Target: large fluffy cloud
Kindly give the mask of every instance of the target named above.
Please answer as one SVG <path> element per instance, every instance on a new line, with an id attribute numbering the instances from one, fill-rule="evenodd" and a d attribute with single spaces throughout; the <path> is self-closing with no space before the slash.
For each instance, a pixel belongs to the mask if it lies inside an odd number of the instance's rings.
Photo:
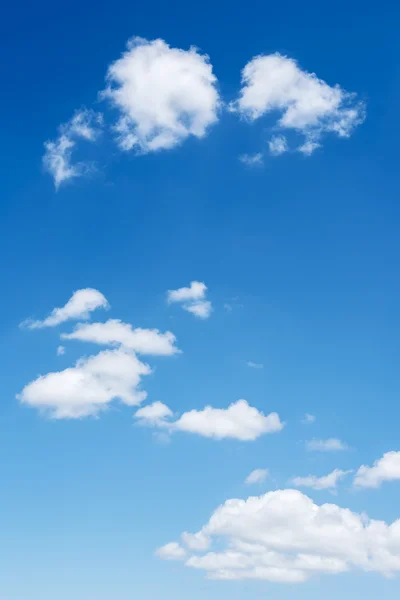
<path id="1" fill-rule="evenodd" d="M 359 468 L 355 476 L 354 481 L 355 486 L 367 488 L 378 488 L 384 481 L 399 480 L 400 478 L 400 451 L 392 451 L 386 453 L 379 459 L 375 461 L 372 467 L 363 465 Z"/>
<path id="2" fill-rule="evenodd" d="M 88 165 L 82 162 L 73 164 L 72 159 L 72 152 L 76 145 L 77 139 L 81 139 L 91 142 L 95 141 L 100 134 L 103 118 L 101 114 L 87 109 L 83 109 L 76 112 L 72 119 L 59 127 L 59 136 L 54 140 L 45 142 L 45 153 L 43 159 L 43 164 L 45 168 L 53 178 L 56 189 L 64 182 L 68 180 L 79 176 L 85 173 L 88 169 Z"/>
<path id="3" fill-rule="evenodd" d="M 208 540 L 209 551 L 200 551 L 186 559 L 186 565 L 206 571 L 209 577 L 219 579 L 261 579 L 278 582 L 302 582 L 317 574 L 334 574 L 356 569 L 379 572 L 388 576 L 400 570 L 400 520 L 390 525 L 382 521 L 371 520 L 365 515 L 358 514 L 334 504 L 318 505 L 298 490 L 287 489 L 269 492 L 259 497 L 250 497 L 246 500 L 232 499 L 227 501 L 215 511 L 208 522 L 195 536 Z M 184 551 L 180 555 L 182 560 L 186 558 Z"/>
<path id="4" fill-rule="evenodd" d="M 356 99 L 355 95 L 344 90 L 338 84 L 332 87 L 312 73 L 302 70 L 296 61 L 280 54 L 274 54 L 257 56 L 247 63 L 242 72 L 242 87 L 238 99 L 230 105 L 232 110 L 253 121 L 269 113 L 278 112 L 280 116 L 275 126 L 282 130 L 293 130 L 305 136 L 305 141 L 298 149 L 308 155 L 320 145 L 319 141 L 324 134 L 333 133 L 340 137 L 349 137 L 354 128 L 364 120 L 364 106 Z M 287 150 L 286 140 L 282 136 L 269 144 L 273 154 L 279 154 Z M 279 138 L 282 143 L 275 143 Z"/>
<path id="5" fill-rule="evenodd" d="M 254 440 L 262 435 L 280 431 L 284 426 L 277 413 L 264 414 L 248 404 L 246 400 L 239 400 L 225 409 L 215 408 L 208 406 L 201 410 L 192 410 L 184 413 L 174 421 L 170 420 L 172 413 L 166 405 L 159 403 L 152 405 L 154 410 L 150 410 L 150 407 L 138 411 L 135 416 L 140 420 L 141 424 L 165 429 L 170 432 L 179 431 L 196 434 L 205 437 L 219 439 L 231 438 L 246 441 Z M 158 418 L 153 418 L 156 413 Z"/>
<path id="6" fill-rule="evenodd" d="M 142 376 L 150 374 L 151 370 L 149 366 L 141 361 L 133 354 L 120 349 L 102 351 L 96 355 L 79 359 L 74 366 L 61 371 L 51 372 L 36 379 L 24 387 L 18 398 L 23 403 L 39 409 L 54 418 L 78 418 L 96 415 L 107 407 L 113 400 L 118 399 L 126 405 L 139 405 L 146 397 L 146 393 L 140 390 L 140 384 Z"/>
<path id="7" fill-rule="evenodd" d="M 20 324 L 30 329 L 35 329 L 47 327 L 53 327 L 69 320 L 88 319 L 91 312 L 99 308 L 103 308 L 107 309 L 109 305 L 107 300 L 102 293 L 95 289 L 89 288 L 85 288 L 76 291 L 63 307 L 53 309 L 49 316 L 42 320 L 35 320 L 29 319 Z"/>
<path id="8" fill-rule="evenodd" d="M 163 39 L 150 41 L 136 36 L 128 42 L 127 49 L 120 58 L 110 65 L 107 76 L 108 86 L 103 94 L 121 114 L 116 127 L 120 146 L 124 150 L 134 149 L 139 152 L 144 153 L 171 148 L 182 142 L 187 136 L 203 137 L 211 125 L 217 121 L 217 113 L 220 102 L 212 67 L 207 56 L 200 54 L 196 48 L 185 50 L 170 47 Z"/>
<path id="9" fill-rule="evenodd" d="M 61 335 L 62 339 L 77 340 L 95 343 L 101 345 L 120 345 L 140 354 L 157 355 L 171 355 L 180 352 L 175 345 L 176 338 L 174 334 L 169 331 L 163 333 L 156 329 L 137 328 L 133 329 L 129 323 L 125 323 L 117 319 L 110 319 L 104 323 L 99 322 L 93 323 L 81 323 L 76 326 L 73 332 Z"/>

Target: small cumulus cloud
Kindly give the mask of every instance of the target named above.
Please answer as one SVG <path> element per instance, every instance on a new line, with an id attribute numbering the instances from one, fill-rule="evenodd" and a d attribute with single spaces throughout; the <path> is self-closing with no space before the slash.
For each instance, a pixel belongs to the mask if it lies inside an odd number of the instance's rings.
<path id="1" fill-rule="evenodd" d="M 207 319 L 211 315 L 212 309 L 212 305 L 210 301 L 206 299 L 207 286 L 202 282 L 196 281 L 192 281 L 188 287 L 184 287 L 173 290 L 169 290 L 167 293 L 167 302 L 170 304 L 175 303 L 179 303 L 183 309 L 201 319 Z"/>
<path id="2" fill-rule="evenodd" d="M 269 474 L 269 470 L 267 469 L 255 469 L 249 474 L 245 480 L 246 485 L 250 485 L 262 483 L 268 478 Z"/>
<path id="3" fill-rule="evenodd" d="M 339 439 L 335 438 L 330 438 L 325 440 L 319 439 L 314 439 L 306 442 L 306 448 L 311 451 L 329 452 L 332 451 L 343 451 L 348 449 L 348 445 Z"/>

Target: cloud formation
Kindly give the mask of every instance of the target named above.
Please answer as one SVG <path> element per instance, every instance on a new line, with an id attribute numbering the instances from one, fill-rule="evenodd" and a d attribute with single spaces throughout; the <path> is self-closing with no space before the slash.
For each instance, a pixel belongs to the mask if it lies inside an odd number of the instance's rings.
<path id="1" fill-rule="evenodd" d="M 310 440 L 306 444 L 307 449 L 311 451 L 318 451 L 325 452 L 336 451 L 340 451 L 347 450 L 348 448 L 347 444 L 338 439 L 334 438 L 330 438 L 325 440 L 317 439 Z"/>
<path id="2" fill-rule="evenodd" d="M 85 288 L 76 291 L 63 307 L 53 309 L 49 316 L 42 320 L 35 320 L 29 319 L 22 322 L 20 326 L 32 329 L 36 329 L 48 327 L 53 327 L 69 320 L 85 320 L 90 318 L 90 313 L 97 309 L 101 308 L 108 309 L 109 305 L 107 300 L 102 293 L 95 289 L 89 288 Z"/>
<path id="3" fill-rule="evenodd" d="M 171 148 L 181 143 L 189 136 L 204 137 L 209 129 L 218 119 L 217 115 L 220 101 L 216 85 L 217 81 L 208 58 L 193 47 L 188 50 L 172 48 L 161 38 L 151 41 L 135 36 L 127 43 L 127 49 L 120 58 L 109 66 L 107 76 L 107 87 L 103 94 L 119 112 L 119 118 L 115 128 L 117 132 L 119 146 L 124 150 L 135 150 L 139 153 L 147 153 Z"/>
<path id="4" fill-rule="evenodd" d="M 336 490 L 339 481 L 352 472 L 349 470 L 344 470 L 336 469 L 328 474 L 324 476 L 319 477 L 312 475 L 304 477 L 295 477 L 291 480 L 292 484 L 298 487 L 309 487 L 316 490 Z"/>
<path id="5" fill-rule="evenodd" d="M 225 409 L 215 408 L 208 406 L 201 410 L 194 409 L 184 413 L 174 421 L 166 419 L 173 414 L 166 405 L 159 403 L 150 410 L 150 406 L 145 408 L 150 411 L 140 410 L 134 416 L 139 419 L 141 424 L 164 429 L 172 433 L 178 431 L 196 434 L 207 438 L 224 439 L 230 438 L 245 441 L 252 441 L 265 434 L 279 432 L 284 426 L 277 413 L 264 414 L 248 404 L 246 400 L 239 400 Z M 164 411 L 164 416 L 159 417 Z M 153 418 L 155 413 L 158 418 Z"/>
<path id="6" fill-rule="evenodd" d="M 205 298 L 207 290 L 207 286 L 202 282 L 196 281 L 192 281 L 188 287 L 184 287 L 174 290 L 168 290 L 167 295 L 167 301 L 169 304 L 174 303 L 180 303 L 183 309 L 193 314 L 198 318 L 205 319 L 211 315 L 212 309 L 212 303 Z"/>
<path id="7" fill-rule="evenodd" d="M 383 521 L 374 520 L 334 504 L 316 504 L 299 490 L 287 489 L 269 492 L 259 497 L 250 497 L 246 500 L 230 499 L 216 509 L 208 522 L 196 535 L 208 540 L 210 551 L 194 554 L 188 557 L 181 553 L 181 560 L 185 560 L 186 566 L 204 570 L 209 578 L 227 580 L 253 579 L 284 583 L 304 582 L 314 576 L 325 574 L 337 574 L 352 570 L 375 571 L 387 576 L 400 572 L 400 520 L 389 525 Z"/>
<path id="8" fill-rule="evenodd" d="M 379 459 L 374 462 L 372 467 L 362 465 L 357 472 L 354 479 L 354 484 L 356 487 L 371 488 L 378 488 L 383 482 L 387 481 L 400 480 L 400 451 L 392 451 L 386 453 Z"/>
<path id="9" fill-rule="evenodd" d="M 256 469 L 250 473 L 245 480 L 246 485 L 251 485 L 260 483 L 264 482 L 267 478 L 269 474 L 269 470 L 267 469 Z"/>
<path id="10" fill-rule="evenodd" d="M 286 137 L 282 135 L 277 136 L 273 136 L 268 142 L 269 150 L 270 154 L 274 156 L 278 156 L 288 151 L 288 145 Z"/>
<path id="11" fill-rule="evenodd" d="M 253 122 L 269 113 L 280 112 L 280 117 L 274 127 L 286 131 L 292 130 L 304 136 L 305 141 L 298 149 L 306 154 L 310 154 L 320 145 L 320 141 L 324 135 L 331 133 L 343 138 L 349 137 L 356 126 L 363 122 L 365 115 L 364 105 L 356 99 L 356 95 L 343 90 L 338 84 L 332 87 L 312 73 L 302 70 L 294 59 L 276 53 L 268 55 L 258 55 L 247 63 L 242 72 L 242 86 L 238 99 L 230 104 L 230 109 Z M 273 153 L 279 154 L 287 150 L 283 137 L 278 138 L 269 145 Z"/>
<path id="12" fill-rule="evenodd" d="M 261 166 L 264 162 L 262 153 L 257 153 L 253 154 L 243 154 L 239 156 L 239 158 L 240 162 L 241 162 L 247 166 L 252 167 L 257 166 Z"/>
<path id="13" fill-rule="evenodd" d="M 146 392 L 139 390 L 142 377 L 151 373 L 151 368 L 146 364 L 142 362 L 133 354 L 120 349 L 102 351 L 96 355 L 79 359 L 74 366 L 61 371 L 51 372 L 36 379 L 24 387 L 22 391 L 17 397 L 21 403 L 37 408 L 55 419 L 68 418 L 72 419 L 98 415 L 101 411 L 105 410 L 112 401 L 118 399 L 124 404 L 132 406 L 140 404 L 147 396 Z"/>
<path id="14" fill-rule="evenodd" d="M 176 339 L 174 334 L 169 331 L 162 333 L 157 329 L 132 328 L 131 324 L 125 323 L 118 319 L 110 319 L 103 323 L 99 322 L 93 323 L 79 323 L 71 333 L 62 334 L 61 338 L 67 340 L 77 340 L 94 343 L 101 345 L 120 345 L 139 354 L 156 355 L 171 355 L 180 351 L 175 345 Z"/>
<path id="15" fill-rule="evenodd" d="M 89 142 L 93 142 L 99 137 L 103 122 L 103 115 L 87 109 L 81 109 L 75 113 L 71 120 L 63 124 L 59 128 L 59 136 L 54 140 L 45 142 L 45 153 L 43 159 L 43 165 L 46 171 L 53 177 L 54 184 L 57 190 L 61 184 L 71 179 L 82 175 L 89 170 L 89 165 L 85 163 L 72 163 L 72 153 L 79 138 Z"/>

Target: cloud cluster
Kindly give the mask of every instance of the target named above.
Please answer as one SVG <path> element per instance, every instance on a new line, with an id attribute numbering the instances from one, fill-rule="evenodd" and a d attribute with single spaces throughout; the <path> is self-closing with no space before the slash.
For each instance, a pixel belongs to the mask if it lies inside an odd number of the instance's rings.
<path id="1" fill-rule="evenodd" d="M 364 121 L 365 113 L 364 105 L 356 99 L 355 95 L 344 90 L 338 85 L 332 87 L 312 73 L 302 70 L 296 61 L 280 54 L 274 54 L 257 56 L 247 63 L 242 72 L 242 86 L 238 99 L 230 105 L 231 110 L 252 121 L 271 113 L 279 112 L 280 116 L 275 127 L 284 130 L 291 130 L 304 135 L 305 141 L 298 149 L 308 155 L 320 145 L 321 138 L 329 132 L 341 137 L 349 137 L 356 126 Z M 281 135 L 270 140 L 269 147 L 272 154 L 281 154 L 288 149 L 286 138 Z"/>
<path id="2" fill-rule="evenodd" d="M 216 509 L 208 522 L 196 535 L 207 541 L 207 551 L 188 554 L 183 536 L 181 544 L 175 542 L 175 554 L 179 553 L 187 566 L 205 571 L 209 578 L 231 580 L 254 579 L 285 583 L 299 583 L 322 574 L 337 574 L 352 570 L 375 571 L 388 576 L 400 571 L 400 520 L 389 525 L 383 521 L 373 520 L 334 504 L 316 504 L 308 497 L 297 490 L 287 489 L 270 492 L 258 497 L 250 497 L 246 500 L 230 499 Z M 160 557 L 167 558 L 165 547 L 156 551 Z"/>
<path id="3" fill-rule="evenodd" d="M 72 163 L 72 153 L 79 138 L 89 142 L 93 142 L 99 137 L 103 123 L 103 115 L 87 109 L 83 109 L 76 112 L 70 121 L 59 126 L 59 136 L 54 140 L 45 142 L 45 153 L 43 159 L 43 165 L 45 169 L 53 178 L 56 189 L 64 182 L 82 175 L 89 170 L 89 165 L 85 163 Z"/>
<path id="4" fill-rule="evenodd" d="M 136 412 L 135 417 L 139 420 L 140 424 L 163 429 L 171 433 L 178 431 L 196 434 L 204 437 L 218 439 L 225 439 L 229 438 L 244 441 L 252 441 L 265 434 L 279 432 L 284 426 L 277 413 L 264 414 L 248 404 L 246 400 L 238 400 L 225 409 L 216 408 L 208 406 L 201 410 L 192 410 L 184 413 L 175 421 L 170 419 L 172 412 L 167 406 L 159 402 L 144 408 Z"/>
<path id="5" fill-rule="evenodd" d="M 272 117 L 278 115 L 271 128 L 273 134 L 267 143 L 271 155 L 278 156 L 290 150 L 287 136 L 289 132 L 300 134 L 303 139 L 296 149 L 305 155 L 310 155 L 320 146 L 325 135 L 331 133 L 343 138 L 348 137 L 365 118 L 365 106 L 352 94 L 337 85 L 331 86 L 317 76 L 302 69 L 295 60 L 278 53 L 253 57 L 242 70 L 242 85 L 236 100 L 228 104 L 221 100 L 218 90 L 217 80 L 208 56 L 193 47 L 187 50 L 172 47 L 161 39 L 149 40 L 134 36 L 120 57 L 109 65 L 106 75 L 106 85 L 99 97 L 110 106 L 113 117 L 107 116 L 107 128 L 112 131 L 121 150 L 144 154 L 169 149 L 182 144 L 188 137 L 203 138 L 218 120 L 221 109 L 226 108 L 249 121 L 254 121 L 268 114 Z M 60 126 L 57 139 L 45 143 L 44 167 L 53 177 L 56 189 L 63 183 L 88 171 L 89 165 L 82 163 L 72 164 L 71 156 L 78 139 L 95 142 L 103 125 L 103 115 L 84 109 L 77 112 L 69 122 Z M 263 164 L 263 152 L 239 155 L 240 161 L 249 167 Z"/>
<path id="6" fill-rule="evenodd" d="M 142 377 L 152 372 L 151 367 L 138 359 L 137 354 L 160 356 L 168 356 L 180 352 L 175 344 L 176 337 L 169 331 L 163 333 L 156 329 L 134 328 L 129 324 L 113 318 L 103 323 L 78 323 L 72 332 L 60 334 L 63 340 L 78 340 L 111 347 L 93 356 L 79 358 L 75 365 L 61 371 L 51 372 L 40 376 L 25 386 L 17 397 L 22 403 L 36 408 L 53 418 L 79 418 L 97 415 L 108 407 L 112 401 L 118 400 L 127 405 L 137 406 L 148 396 L 140 387 Z M 40 329 L 46 327 L 54 327 L 72 319 L 88 319 L 92 311 L 101 308 L 109 308 L 108 302 L 102 293 L 95 289 L 87 288 L 76 291 L 62 308 L 56 308 L 42 321 L 25 321 L 25 326 L 32 329 Z M 57 348 L 57 354 L 62 355 L 65 351 L 64 345 Z"/>
<path id="7" fill-rule="evenodd" d="M 207 286 L 202 282 L 196 281 L 192 281 L 188 287 L 184 287 L 174 290 L 169 290 L 167 293 L 167 300 L 169 304 L 173 303 L 177 303 L 181 304 L 183 309 L 193 314 L 198 318 L 205 319 L 211 315 L 212 309 L 211 302 L 206 299 Z"/>

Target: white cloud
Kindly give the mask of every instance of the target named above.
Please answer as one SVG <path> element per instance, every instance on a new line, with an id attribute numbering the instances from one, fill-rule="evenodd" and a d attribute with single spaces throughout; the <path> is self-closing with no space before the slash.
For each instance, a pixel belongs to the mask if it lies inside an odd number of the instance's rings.
<path id="1" fill-rule="evenodd" d="M 274 156 L 278 156 L 288 151 L 288 146 L 287 141 L 285 136 L 281 135 L 277 136 L 274 136 L 269 140 L 268 144 L 270 153 Z"/>
<path id="2" fill-rule="evenodd" d="M 207 287 L 203 282 L 196 281 L 192 281 L 188 287 L 184 287 L 174 290 L 168 290 L 167 295 L 167 300 L 169 304 L 174 303 L 181 303 L 184 310 L 185 310 L 193 314 L 198 318 L 205 319 L 209 317 L 212 311 L 212 306 L 211 302 L 205 299 Z"/>
<path id="3" fill-rule="evenodd" d="M 245 481 L 246 484 L 249 485 L 261 483 L 265 481 L 269 475 L 269 470 L 267 469 L 256 469 L 250 473 L 247 477 Z"/>
<path id="4" fill-rule="evenodd" d="M 239 160 L 244 164 L 251 167 L 254 166 L 259 166 L 263 164 L 263 157 L 262 153 L 257 153 L 255 154 L 244 154 L 239 156 Z"/>
<path id="5" fill-rule="evenodd" d="M 400 480 L 400 451 L 392 451 L 386 453 L 379 459 L 374 462 L 372 467 L 362 465 L 357 472 L 354 479 L 354 485 L 358 487 L 371 488 L 378 488 L 385 481 Z"/>
<path id="6" fill-rule="evenodd" d="M 311 424 L 315 422 L 316 421 L 316 417 L 314 415 L 307 413 L 306 413 L 303 418 L 301 422 L 303 423 L 301 424 Z"/>
<path id="7" fill-rule="evenodd" d="M 265 366 L 261 363 L 256 363 L 252 361 L 247 361 L 247 363 L 246 363 L 248 367 L 256 369 L 263 369 L 264 367 Z"/>
<path id="8" fill-rule="evenodd" d="M 127 405 L 139 405 L 146 397 L 146 393 L 139 389 L 142 376 L 150 374 L 152 370 L 147 364 L 143 363 L 133 354 L 120 349 L 102 351 L 96 355 L 79 359 L 74 366 L 58 372 L 51 372 L 38 378 L 25 386 L 17 398 L 23 403 L 41 410 L 56 419 L 67 418 L 78 418 L 96 415 L 107 407 L 115 398 Z"/>
<path id="9" fill-rule="evenodd" d="M 189 312 L 200 318 L 205 319 L 209 317 L 212 311 L 212 306 L 210 301 L 199 301 L 189 304 L 183 306 L 184 310 Z"/>
<path id="10" fill-rule="evenodd" d="M 56 140 L 45 142 L 45 153 L 43 159 L 43 164 L 45 168 L 53 178 L 56 189 L 64 182 L 72 178 L 80 176 L 89 170 L 89 166 L 84 163 L 71 164 L 72 152 L 76 145 L 76 139 L 83 139 L 90 142 L 95 141 L 99 135 L 103 120 L 102 115 L 86 109 L 83 109 L 76 112 L 70 121 L 60 126 L 59 131 L 59 135 Z"/>
<path id="11" fill-rule="evenodd" d="M 347 450 L 348 448 L 347 444 L 338 439 L 334 438 L 330 438 L 325 440 L 315 439 L 311 440 L 306 443 L 307 450 L 326 452 L 324 451 L 340 451 Z"/>
<path id="12" fill-rule="evenodd" d="M 196 281 L 192 281 L 188 287 L 184 287 L 174 290 L 168 290 L 167 295 L 167 299 L 169 303 L 181 302 L 194 301 L 200 300 L 204 298 L 207 290 L 207 286 L 202 282 Z"/>
<path id="13" fill-rule="evenodd" d="M 60 356 L 65 354 L 65 347 L 61 345 L 59 345 L 56 352 L 58 356 Z"/>
<path id="14" fill-rule="evenodd" d="M 49 316 L 42 320 L 35 320 L 29 319 L 21 323 L 21 327 L 26 327 L 30 329 L 34 329 L 48 327 L 53 327 L 69 320 L 88 319 L 91 312 L 99 308 L 109 309 L 108 302 L 102 293 L 95 289 L 89 288 L 85 288 L 74 292 L 72 296 L 63 307 L 53 309 Z"/>
<path id="15" fill-rule="evenodd" d="M 134 149 L 141 154 L 174 147 L 191 135 L 201 139 L 207 132 L 208 128 L 218 120 L 217 114 L 220 103 L 219 95 L 216 86 L 217 81 L 207 55 L 201 55 L 194 46 L 187 51 L 171 47 L 161 39 L 150 41 L 136 36 L 128 42 L 127 49 L 120 58 L 110 65 L 107 76 L 108 85 L 103 94 L 119 112 L 120 116 L 116 127 L 120 147 L 124 150 Z"/>
<path id="16" fill-rule="evenodd" d="M 315 75 L 302 70 L 296 61 L 285 56 L 276 53 L 269 55 L 260 55 L 253 58 L 242 71 L 242 88 L 238 99 L 229 106 L 231 110 L 253 121 L 269 113 L 279 111 L 281 115 L 276 125 L 283 130 L 293 130 L 305 136 L 307 142 L 299 149 L 306 154 L 312 153 L 324 133 L 333 133 L 340 137 L 349 137 L 355 127 L 364 121 L 365 111 L 363 104 L 356 99 L 355 95 L 347 92 L 338 85 L 332 87 Z"/>
<path id="17" fill-rule="evenodd" d="M 185 549 L 181 547 L 177 542 L 171 542 L 162 547 L 158 548 L 155 553 L 159 558 L 166 560 L 183 560 L 187 554 Z"/>
<path id="18" fill-rule="evenodd" d="M 314 136 L 310 135 L 311 136 L 307 136 L 305 142 L 301 144 L 298 148 L 298 151 L 302 153 L 306 156 L 310 156 L 315 150 L 321 147 L 321 144 L 317 141 L 315 140 Z"/>
<path id="19" fill-rule="evenodd" d="M 316 490 L 336 490 L 338 482 L 352 471 L 347 470 L 347 471 L 336 469 L 327 475 L 319 477 L 311 475 L 304 477 L 295 477 L 291 480 L 293 484 L 297 487 L 308 487 L 312 488 Z"/>
<path id="20" fill-rule="evenodd" d="M 280 431 L 284 426 L 277 413 L 264 414 L 248 404 L 246 400 L 239 400 L 225 409 L 214 408 L 208 405 L 202 410 L 192 410 L 182 414 L 180 418 L 174 421 L 159 419 L 155 422 L 153 418 L 147 420 L 142 411 L 134 416 L 139 418 L 142 424 L 164 428 L 171 432 L 180 431 L 197 434 L 207 438 L 223 439 L 230 438 L 245 441 L 255 440 L 262 435 Z M 163 406 L 165 411 L 169 407 Z"/>
<path id="21" fill-rule="evenodd" d="M 135 417 L 145 425 L 151 425 L 155 426 L 161 423 L 161 424 L 167 419 L 173 416 L 173 414 L 169 407 L 162 403 L 158 401 L 139 409 L 135 414 Z"/>
<path id="22" fill-rule="evenodd" d="M 400 572 L 400 520 L 389 525 L 383 521 L 375 521 L 334 504 L 318 505 L 298 490 L 287 489 L 269 492 L 259 497 L 250 497 L 246 500 L 230 499 L 215 510 L 207 524 L 195 535 L 208 540 L 211 550 L 205 553 L 189 556 L 185 563 L 189 567 L 205 570 L 209 578 L 230 580 L 255 579 L 286 583 L 301 582 L 322 574 L 337 574 L 352 570 L 375 571 L 387 576 Z"/>
<path id="23" fill-rule="evenodd" d="M 104 323 L 99 322 L 87 324 L 83 323 L 78 323 L 73 332 L 61 335 L 62 339 L 90 342 L 102 345 L 119 345 L 141 354 L 154 355 L 171 355 L 180 352 L 175 345 L 176 337 L 169 331 L 162 333 L 157 329 L 147 329 L 139 328 L 133 329 L 131 325 L 123 322 L 117 319 L 110 319 Z"/>
<path id="24" fill-rule="evenodd" d="M 207 550 L 210 544 L 210 539 L 201 531 L 195 534 L 184 532 L 181 536 L 182 541 L 185 546 L 191 550 L 198 551 L 202 551 Z"/>

